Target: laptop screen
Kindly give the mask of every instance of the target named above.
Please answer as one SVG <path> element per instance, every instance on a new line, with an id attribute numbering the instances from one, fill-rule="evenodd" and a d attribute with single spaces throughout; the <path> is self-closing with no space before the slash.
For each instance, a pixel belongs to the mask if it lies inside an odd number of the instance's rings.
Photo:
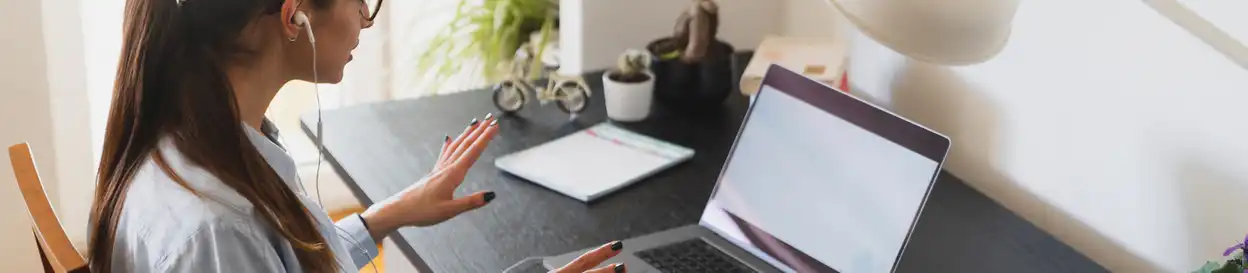
<path id="1" fill-rule="evenodd" d="M 836 90 L 774 65 L 756 95 L 700 223 L 779 268 L 789 272 L 888 272 L 893 270 L 948 150 L 949 141 L 946 137 Z"/>

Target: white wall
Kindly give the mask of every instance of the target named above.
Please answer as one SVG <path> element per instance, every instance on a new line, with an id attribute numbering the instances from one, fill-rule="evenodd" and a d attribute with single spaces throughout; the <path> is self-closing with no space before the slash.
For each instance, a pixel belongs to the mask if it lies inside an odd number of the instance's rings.
<path id="1" fill-rule="evenodd" d="M 29 217 L 16 186 L 7 154 L 7 146 L 28 140 L 34 148 L 41 172 L 46 178 L 56 178 L 53 143 L 53 129 L 47 81 L 44 42 L 41 26 L 41 1 L 0 1 L 0 36 L 8 41 L 0 45 L 0 60 L 4 61 L 0 68 L 0 121 L 0 145 L 5 148 L 5 156 L 0 156 L 0 219 L 7 219 L 0 222 L 0 246 L 0 264 L 5 264 L 5 271 L 18 272 L 37 272 L 42 270 L 30 225 Z M 54 191 L 56 187 L 47 187 L 47 191 Z"/>
<path id="2" fill-rule="evenodd" d="M 1048 1 L 1023 1 L 1016 18 L 1012 39 L 1002 53 L 994 59 L 978 65 L 948 68 L 909 60 L 857 33 L 852 38 L 849 73 L 853 91 L 865 94 L 911 118 L 951 136 L 955 143 L 947 167 L 968 183 L 1115 272 L 1189 272 L 1204 261 L 1219 258 L 1222 250 L 1248 234 L 1248 218 L 1240 216 L 1248 203 L 1248 121 L 1248 72 L 1139 1 L 1052 0 Z"/>
<path id="3" fill-rule="evenodd" d="M 42 0 L 62 2 L 63 8 L 48 16 L 61 15 L 53 20 L 69 23 L 76 23 L 72 30 L 73 38 L 67 38 L 63 43 L 77 43 L 76 52 L 69 51 L 58 53 L 68 56 L 74 56 L 78 59 L 82 59 L 78 65 L 82 72 L 74 78 L 82 82 L 82 87 L 87 94 L 83 97 L 88 105 L 82 107 L 89 112 L 89 127 L 82 127 L 90 130 L 90 147 L 91 171 L 97 164 L 101 153 L 105 127 L 113 90 L 122 43 L 122 24 L 124 17 L 124 8 L 126 0 Z M 67 12 L 77 9 L 80 13 Z M 92 45 L 86 48 L 81 44 Z"/>
<path id="4" fill-rule="evenodd" d="M 614 65 L 619 54 L 630 48 L 642 49 L 651 41 L 671 34 L 678 16 L 691 1 L 685 0 L 638 0 L 616 1 L 588 0 L 560 0 L 560 19 L 561 73 L 578 73 L 609 68 Z M 719 0 L 720 16 L 719 38 L 731 44 L 738 50 L 753 49 L 766 34 L 776 33 L 780 30 L 782 6 L 781 1 L 763 0 Z"/>
<path id="5" fill-rule="evenodd" d="M 844 39 L 848 37 L 844 32 L 848 26 L 846 19 L 825 0 L 781 0 L 780 34 L 791 36 L 832 38 Z"/>
<path id="6" fill-rule="evenodd" d="M 849 72 L 854 91 L 953 137 L 955 141 L 948 168 L 976 188 L 1115 272 L 1187 272 L 1208 259 L 1217 259 L 1222 249 L 1242 239 L 1248 228 L 1248 218 L 1230 216 L 1248 204 L 1248 145 L 1242 138 L 1247 132 L 1248 73 L 1207 45 L 1139 1 L 1022 1 L 1010 45 L 995 59 L 979 65 L 951 68 L 911 61 L 856 32 L 822 0 L 782 0 L 778 10 L 771 6 L 776 1 L 722 1 L 721 6 L 748 5 L 765 10 L 737 23 L 760 27 L 747 29 L 751 35 L 777 31 L 786 35 L 811 36 L 839 35 L 852 39 Z M 637 47 L 670 31 L 676 9 L 653 7 L 659 0 L 637 2 L 562 0 L 563 9 L 585 13 L 562 13 L 564 39 L 564 67 L 576 72 L 609 66 L 616 53 L 627 47 Z M 677 7 L 686 1 L 664 1 L 662 5 Z"/>
<path id="7" fill-rule="evenodd" d="M 90 119 L 92 110 L 98 110 L 102 102 L 106 109 L 112 78 L 105 84 L 102 96 L 88 97 L 83 27 L 86 23 L 78 12 L 80 5 L 80 0 L 43 0 L 39 1 L 11 1 L 0 4 L 4 13 L 0 36 L 13 41 L 0 47 L 5 61 L 0 66 L 0 86 L 6 86 L 0 93 L 0 108 L 3 114 L 0 118 L 0 147 L 25 141 L 31 143 L 48 196 L 71 239 L 81 248 L 85 246 L 87 217 L 94 187 L 94 167 L 98 152 L 92 153 L 93 147 L 97 149 L 102 127 L 95 131 Z M 0 167 L 0 187 L 15 186 L 6 155 Z M 28 219 L 24 206 L 0 206 L 4 213 L 14 213 L 14 219 Z M 0 232 L 4 236 L 24 236 L 29 232 Z M 27 222 L 15 223 L 14 228 L 29 230 Z M 20 205 L 20 196 L 16 195 L 4 200 L 15 200 Z M 116 63 L 116 55 L 109 57 L 111 63 Z M 16 190 L 3 192 L 16 194 Z"/>
<path id="8" fill-rule="evenodd" d="M 103 140 L 104 124 L 111 96 L 121 37 L 120 25 L 123 0 L 42 0 L 44 4 L 44 26 L 48 50 L 48 79 L 51 88 L 54 131 L 58 172 L 57 213 L 69 237 L 80 250 L 85 250 L 89 210 L 94 197 L 95 173 Z"/>

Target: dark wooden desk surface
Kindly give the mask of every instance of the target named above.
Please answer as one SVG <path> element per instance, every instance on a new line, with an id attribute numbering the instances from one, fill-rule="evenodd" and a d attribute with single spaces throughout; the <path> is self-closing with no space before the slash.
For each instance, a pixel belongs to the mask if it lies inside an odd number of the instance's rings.
<path id="1" fill-rule="evenodd" d="M 553 105 L 530 104 L 516 116 L 500 119 L 501 132 L 468 176 L 458 193 L 464 194 L 482 190 L 496 190 L 498 198 L 485 207 L 432 227 L 403 229 L 391 235 L 415 267 L 423 272 L 498 272 L 527 257 L 554 255 L 626 238 L 697 223 L 747 107 L 747 99 L 734 93 L 719 112 L 701 115 L 680 114 L 659 106 L 648 120 L 624 127 L 695 149 L 698 153 L 692 160 L 587 205 L 494 169 L 492 162 L 498 156 L 528 148 L 605 120 L 599 74 L 585 76 L 596 92 L 590 109 L 573 122 Z M 389 197 L 423 176 L 433 165 L 443 134 L 460 132 L 471 118 L 495 111 L 488 91 L 474 91 L 416 100 L 404 100 L 324 111 L 325 156 L 363 204 L 369 205 Z M 933 191 L 901 261 L 900 272 L 1107 272 L 1103 268 L 961 182 L 958 178 L 942 173 Z M 316 119 L 304 115 L 303 130 L 313 138 Z"/>

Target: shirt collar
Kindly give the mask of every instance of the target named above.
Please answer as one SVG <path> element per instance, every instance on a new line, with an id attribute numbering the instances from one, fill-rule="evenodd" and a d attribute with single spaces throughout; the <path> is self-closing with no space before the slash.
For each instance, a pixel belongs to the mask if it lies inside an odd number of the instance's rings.
<path id="1" fill-rule="evenodd" d="M 271 167 L 291 189 L 298 190 L 301 194 L 305 193 L 297 174 L 297 168 L 291 156 L 276 141 L 276 130 L 275 126 L 261 126 L 272 128 L 272 139 L 254 128 L 243 123 L 245 133 L 252 144 Z"/>

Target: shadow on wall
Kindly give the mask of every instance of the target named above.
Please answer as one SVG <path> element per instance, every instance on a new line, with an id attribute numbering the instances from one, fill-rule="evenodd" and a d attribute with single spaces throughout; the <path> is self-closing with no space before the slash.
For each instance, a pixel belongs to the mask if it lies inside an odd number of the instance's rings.
<path id="1" fill-rule="evenodd" d="M 1219 259 L 1223 250 L 1241 240 L 1248 231 L 1243 229 L 1245 219 L 1241 216 L 1242 208 L 1248 207 L 1248 200 L 1241 198 L 1244 192 L 1248 192 L 1248 178 L 1232 176 L 1228 171 L 1219 169 L 1205 159 L 1199 159 L 1189 156 L 1177 163 L 1175 192 L 1179 193 L 1180 203 L 1188 206 L 1180 208 L 1187 230 L 1200 232 L 1187 232 L 1188 251 L 1184 252 L 1190 256 L 1184 260 L 1193 261 L 1201 261 Z"/>
<path id="2" fill-rule="evenodd" d="M 1009 147 L 1005 144 L 1003 112 L 996 103 L 959 77 L 947 67 L 911 60 L 907 60 L 892 79 L 890 97 L 891 109 L 901 115 L 950 137 L 953 144 L 944 168 L 966 181 L 972 187 L 984 193 L 1012 211 L 1053 235 L 1061 241 L 1112 271 L 1133 272 L 1162 272 L 1161 267 L 1127 251 L 1121 246 L 1107 239 L 1088 226 L 1055 208 L 1027 190 L 1016 181 L 1000 170 L 1002 147 Z"/>

